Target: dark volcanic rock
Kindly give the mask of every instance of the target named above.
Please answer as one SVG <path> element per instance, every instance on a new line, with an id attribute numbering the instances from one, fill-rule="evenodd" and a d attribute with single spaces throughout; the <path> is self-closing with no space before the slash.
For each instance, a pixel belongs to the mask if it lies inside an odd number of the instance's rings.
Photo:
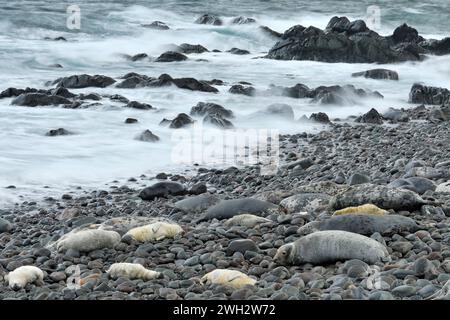
<path id="1" fill-rule="evenodd" d="M 383 118 L 378 112 L 376 109 L 372 108 L 371 110 L 357 119 L 356 118 L 356 122 L 372 124 L 383 124 Z"/>
<path id="2" fill-rule="evenodd" d="M 217 114 L 224 118 L 233 118 L 233 113 L 231 110 L 227 109 L 226 110 L 223 106 L 213 103 L 198 102 L 197 105 L 191 108 L 190 115 L 195 116 L 200 116 Z"/>
<path id="3" fill-rule="evenodd" d="M 133 56 L 127 56 L 127 59 L 134 62 L 137 61 L 142 60 L 149 57 L 148 56 L 146 53 L 140 53 L 138 54 L 137 54 Z"/>
<path id="4" fill-rule="evenodd" d="M 41 93 L 26 93 L 20 95 L 11 102 L 12 105 L 27 106 L 31 107 L 42 106 L 54 105 L 69 104 L 72 102 L 66 98 L 60 96 L 54 95 L 49 95 Z"/>
<path id="5" fill-rule="evenodd" d="M 151 186 L 144 189 L 139 193 L 139 197 L 144 200 L 153 200 L 158 197 L 166 197 L 169 195 L 183 195 L 187 193 L 186 188 L 181 184 L 176 182 L 168 181 L 162 181 L 164 182 L 159 182 Z"/>
<path id="6" fill-rule="evenodd" d="M 158 62 L 170 62 L 183 61 L 188 59 L 187 56 L 181 53 L 174 51 L 167 51 L 159 56 L 155 61 Z"/>
<path id="7" fill-rule="evenodd" d="M 125 121 L 126 124 L 133 124 L 138 122 L 138 120 L 134 118 L 127 118 Z"/>
<path id="8" fill-rule="evenodd" d="M 16 97 L 22 94 L 27 93 L 34 93 L 38 92 L 38 89 L 33 88 L 19 89 L 11 87 L 7 89 L 6 89 L 0 93 L 0 98 L 3 98 Z"/>
<path id="9" fill-rule="evenodd" d="M 218 92 L 218 90 L 210 85 L 203 81 L 199 81 L 193 78 L 174 78 L 176 79 L 172 79 L 172 81 L 177 87 L 190 90 L 197 91 L 209 92 L 216 93 Z"/>
<path id="10" fill-rule="evenodd" d="M 63 128 L 58 128 L 60 129 L 53 129 L 47 132 L 46 135 L 47 136 L 56 136 L 71 135 L 72 133 L 67 130 Z"/>
<path id="11" fill-rule="evenodd" d="M 223 117 L 219 114 L 209 114 L 205 116 L 203 120 L 203 124 L 209 124 L 219 128 L 225 129 L 229 129 L 234 127 L 231 121 L 228 120 Z"/>
<path id="12" fill-rule="evenodd" d="M 230 93 L 235 94 L 240 94 L 249 96 L 253 96 L 255 93 L 255 88 L 254 88 L 250 86 L 245 86 L 238 84 L 240 85 L 233 85 L 229 90 Z"/>
<path id="13" fill-rule="evenodd" d="M 194 44 L 183 43 L 177 47 L 177 51 L 186 54 L 196 53 L 198 54 L 206 52 L 209 52 L 209 50 L 201 45 L 200 44 L 192 45 Z"/>
<path id="14" fill-rule="evenodd" d="M 95 75 L 93 76 L 85 74 L 80 75 L 74 75 L 67 77 L 60 78 L 56 80 L 51 84 L 56 85 L 59 87 L 72 88 L 98 87 L 103 88 L 109 86 L 116 82 L 115 80 L 109 77 L 101 75 Z"/>
<path id="15" fill-rule="evenodd" d="M 409 103 L 416 103 L 436 105 L 450 104 L 450 90 L 445 88 L 441 88 L 435 87 L 425 86 L 421 84 L 414 84 L 411 89 L 409 96 Z"/>
<path id="16" fill-rule="evenodd" d="M 142 103 L 135 101 L 130 101 L 126 106 L 126 107 L 131 108 L 145 110 L 149 110 L 154 108 L 150 105 L 151 104 Z"/>
<path id="17" fill-rule="evenodd" d="M 147 28 L 159 30 L 168 30 L 170 29 L 168 25 L 163 22 L 159 21 L 153 21 L 152 23 L 148 24 L 143 24 L 140 26 Z"/>
<path id="18" fill-rule="evenodd" d="M 391 70 L 385 69 L 372 69 L 366 71 L 354 73 L 353 72 L 352 77 L 362 77 L 374 79 L 380 79 L 395 80 L 399 80 L 399 77 L 397 72 Z"/>
<path id="19" fill-rule="evenodd" d="M 231 22 L 234 24 L 245 24 L 256 23 L 256 20 L 252 18 L 241 16 L 234 18 Z"/>
<path id="20" fill-rule="evenodd" d="M 265 33 L 275 38 L 281 38 L 282 36 L 282 34 L 276 31 L 275 31 L 270 28 L 266 26 L 260 26 L 259 28 Z"/>
<path id="21" fill-rule="evenodd" d="M 416 30 L 406 25 L 397 28 L 392 36 L 384 37 L 369 29 L 362 20 L 350 21 L 345 17 L 333 17 L 324 31 L 314 27 L 295 26 L 289 29 L 282 35 L 282 39 L 273 46 L 268 53 L 267 58 L 285 60 L 308 60 L 330 62 L 365 63 L 389 63 L 407 61 L 419 61 L 423 59 L 423 54 L 436 52 L 440 50 L 433 50 L 432 46 L 426 44 L 423 38 L 419 36 Z M 439 52 L 446 52 L 442 48 Z"/>
<path id="22" fill-rule="evenodd" d="M 218 17 L 214 15 L 206 14 L 204 14 L 204 15 L 198 18 L 195 22 L 195 23 L 200 24 L 206 24 L 217 25 L 221 25 L 223 24 L 222 20 Z"/>
<path id="23" fill-rule="evenodd" d="M 156 142 L 160 140 L 160 138 L 154 134 L 149 130 L 145 130 L 145 131 L 138 135 L 135 139 L 140 141 L 149 142 Z"/>
<path id="24" fill-rule="evenodd" d="M 191 117 L 184 113 L 181 113 L 177 115 L 177 117 L 172 120 L 164 119 L 160 122 L 160 125 L 169 125 L 170 128 L 176 129 L 184 127 L 190 125 L 194 123 L 194 121 Z"/>
<path id="25" fill-rule="evenodd" d="M 320 113 L 315 113 L 311 114 L 310 118 L 309 119 L 315 122 L 327 124 L 331 123 L 331 122 L 327 114 L 326 113 L 318 112 Z"/>
<path id="26" fill-rule="evenodd" d="M 238 55 L 245 55 L 250 54 L 250 52 L 246 50 L 237 48 L 233 48 L 227 51 L 227 52 Z"/>

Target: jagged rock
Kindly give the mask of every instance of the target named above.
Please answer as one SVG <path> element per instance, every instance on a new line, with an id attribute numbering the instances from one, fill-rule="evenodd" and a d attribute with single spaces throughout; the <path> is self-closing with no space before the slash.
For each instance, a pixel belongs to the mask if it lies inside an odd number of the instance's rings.
<path id="1" fill-rule="evenodd" d="M 309 119 L 310 120 L 315 122 L 327 124 L 331 123 L 331 122 L 327 114 L 326 113 L 318 112 L 320 113 L 315 113 L 311 114 L 311 115 Z"/>
<path id="2" fill-rule="evenodd" d="M 194 120 L 186 114 L 185 113 L 181 113 L 177 115 L 177 117 L 172 120 L 164 119 L 160 122 L 160 125 L 169 125 L 170 128 L 174 128 L 175 129 L 184 127 L 194 123 Z"/>
<path id="3" fill-rule="evenodd" d="M 210 103 L 200 102 L 197 105 L 191 108 L 190 115 L 195 116 L 200 116 L 217 114 L 224 118 L 233 118 L 233 113 L 230 109 L 226 109 L 222 106 L 214 103 Z"/>
<path id="4" fill-rule="evenodd" d="M 172 62 L 183 61 L 188 59 L 187 56 L 181 53 L 174 51 L 167 51 L 159 56 L 155 61 L 158 62 Z"/>
<path id="5" fill-rule="evenodd" d="M 170 29 L 168 25 L 163 22 L 159 21 L 153 21 L 152 23 L 148 24 L 141 24 L 142 27 L 154 29 L 159 30 L 168 30 Z"/>
<path id="6" fill-rule="evenodd" d="M 183 43 L 176 48 L 177 51 L 186 54 L 196 53 L 198 54 L 206 52 L 209 52 L 209 50 L 203 46 L 199 44 L 195 45 L 186 43 Z"/>
<path id="7" fill-rule="evenodd" d="M 378 112 L 376 109 L 372 108 L 370 111 L 360 117 L 356 119 L 356 122 L 372 124 L 383 124 L 383 118 Z"/>
<path id="8" fill-rule="evenodd" d="M 208 124 L 224 129 L 229 129 L 234 127 L 232 123 L 228 120 L 223 117 L 219 114 L 207 114 L 203 120 L 203 124 Z"/>
<path id="9" fill-rule="evenodd" d="M 58 87 L 73 88 L 99 87 L 103 88 L 113 84 L 117 81 L 109 77 L 101 75 L 95 75 L 93 76 L 85 74 L 80 75 L 74 75 L 67 77 L 60 78 L 52 82 L 53 85 L 57 85 Z"/>
<path id="10" fill-rule="evenodd" d="M 221 25 L 223 24 L 222 20 L 218 17 L 214 15 L 206 14 L 204 14 L 204 15 L 198 18 L 195 22 L 195 23 L 200 24 L 206 24 L 217 25 Z"/>
<path id="11" fill-rule="evenodd" d="M 154 134 L 149 130 L 145 130 L 135 138 L 137 140 L 147 142 L 156 142 L 160 140 L 160 138 Z"/>
<path id="12" fill-rule="evenodd" d="M 440 46 L 441 50 L 434 49 L 432 45 L 419 36 L 416 30 L 406 25 L 401 26 L 395 30 L 392 36 L 384 37 L 369 29 L 363 20 L 350 21 L 345 17 L 333 17 L 330 21 L 325 30 L 312 27 L 295 26 L 285 31 L 280 40 L 269 51 L 267 58 L 286 60 L 308 60 L 330 62 L 365 63 L 390 63 L 408 61 L 421 61 L 425 53 L 432 53 L 445 52 L 447 48 L 447 42 Z"/>
<path id="13" fill-rule="evenodd" d="M 395 80 L 399 80 L 399 77 L 397 72 L 391 70 L 385 69 L 371 69 L 373 70 L 369 70 L 361 72 L 354 73 L 353 72 L 352 77 L 362 77 L 374 79 L 380 79 Z"/>
<path id="14" fill-rule="evenodd" d="M 245 24 L 256 23 L 256 20 L 252 18 L 241 16 L 234 18 L 232 21 L 233 24 Z"/>
<path id="15" fill-rule="evenodd" d="M 275 31 L 270 28 L 266 26 L 260 26 L 259 28 L 265 33 L 275 38 L 281 38 L 282 36 L 282 34 L 276 31 Z"/>
<path id="16" fill-rule="evenodd" d="M 12 101 L 11 104 L 14 105 L 34 107 L 39 106 L 58 105 L 65 104 L 69 104 L 73 101 L 68 100 L 68 99 L 61 96 L 53 95 L 49 95 L 41 93 L 24 93 L 19 96 Z"/>
<path id="17" fill-rule="evenodd" d="M 443 88 L 433 87 L 429 86 L 425 86 L 421 84 L 414 84 L 411 89 L 409 96 L 409 103 L 416 103 L 436 105 L 450 104 L 450 90 Z"/>
<path id="18" fill-rule="evenodd" d="M 255 88 L 254 88 L 250 86 L 245 86 L 238 84 L 240 85 L 233 85 L 229 90 L 230 93 L 235 94 L 240 94 L 249 96 L 253 96 L 255 93 Z"/>

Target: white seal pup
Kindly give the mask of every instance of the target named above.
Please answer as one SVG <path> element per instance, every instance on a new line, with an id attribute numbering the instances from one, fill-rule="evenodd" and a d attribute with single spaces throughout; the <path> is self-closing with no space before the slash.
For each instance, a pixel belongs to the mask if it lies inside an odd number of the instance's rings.
<path id="1" fill-rule="evenodd" d="M 235 289 L 239 289 L 247 285 L 255 285 L 256 280 L 250 277 L 239 271 L 235 270 L 220 269 L 216 269 L 204 275 L 200 280 L 203 285 L 207 283 L 224 285 L 229 286 Z"/>
<path id="2" fill-rule="evenodd" d="M 140 264 L 132 263 L 113 263 L 106 272 L 113 278 L 117 278 L 121 277 L 128 278 L 132 280 L 137 279 L 141 279 L 147 281 L 155 279 L 160 277 L 161 273 L 151 270 L 147 269 Z"/>
<path id="3" fill-rule="evenodd" d="M 354 259 L 358 259 L 370 264 L 389 259 L 389 255 L 385 246 L 373 239 L 354 233 L 343 231 L 319 231 L 301 238 L 292 243 L 281 246 L 278 250 L 274 258 L 277 263 L 283 265 L 298 265 L 308 263 L 318 265 Z"/>
<path id="4" fill-rule="evenodd" d="M 129 236 L 136 241 L 140 242 L 144 242 L 156 240 L 158 241 L 167 238 L 173 238 L 183 232 L 183 230 L 178 224 L 160 221 L 151 224 L 131 229 L 123 237 Z"/>
<path id="5" fill-rule="evenodd" d="M 364 205 L 352 207 L 348 207 L 334 212 L 333 216 L 343 215 L 347 215 L 351 214 L 355 215 L 360 214 L 383 215 L 385 215 L 389 212 L 376 206 L 372 204 L 364 204 Z"/>
<path id="6" fill-rule="evenodd" d="M 33 283 L 41 285 L 43 282 L 44 276 L 44 272 L 40 268 L 33 266 L 22 266 L 17 268 L 13 271 L 8 274 L 4 277 L 10 288 L 14 290 L 19 290 L 25 287 L 28 283 Z"/>
<path id="7" fill-rule="evenodd" d="M 242 214 L 233 217 L 227 220 L 223 223 L 227 226 L 243 226 L 251 228 L 254 227 L 259 224 L 264 223 L 270 223 L 273 221 L 272 220 L 254 215 L 250 214 Z"/>
<path id="8" fill-rule="evenodd" d="M 73 231 L 65 235 L 55 243 L 57 251 L 61 252 L 70 249 L 76 250 L 82 252 L 89 252 L 95 250 L 106 248 L 111 248 L 118 244 L 121 240 L 120 234 L 114 231 L 110 231 L 97 229 L 86 229 L 80 230 Z"/>

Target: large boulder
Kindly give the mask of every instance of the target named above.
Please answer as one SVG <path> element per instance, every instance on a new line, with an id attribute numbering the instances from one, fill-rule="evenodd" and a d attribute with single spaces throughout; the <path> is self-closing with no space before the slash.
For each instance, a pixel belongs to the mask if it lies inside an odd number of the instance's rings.
<path id="1" fill-rule="evenodd" d="M 354 73 L 353 72 L 352 77 L 362 77 L 374 79 L 399 80 L 399 77 L 397 72 L 391 70 L 385 69 L 372 69 L 366 71 Z"/>
<path id="2" fill-rule="evenodd" d="M 250 86 L 246 86 L 239 84 L 235 85 L 233 85 L 229 90 L 230 93 L 235 94 L 240 94 L 248 96 L 252 96 L 255 95 L 255 88 L 254 88 Z"/>
<path id="3" fill-rule="evenodd" d="M 155 61 L 158 62 L 170 62 L 183 61 L 188 59 L 187 56 L 179 52 L 173 51 L 167 51 L 160 55 Z"/>
<path id="4" fill-rule="evenodd" d="M 363 63 L 391 63 L 407 61 L 421 61 L 425 53 L 445 54 L 450 47 L 448 41 L 444 42 L 427 41 L 418 35 L 417 30 L 406 25 L 402 25 L 394 31 L 393 35 L 385 37 L 369 29 L 363 20 L 350 21 L 345 17 L 333 17 L 324 30 L 313 27 L 306 28 L 299 25 L 293 27 L 284 32 L 280 40 L 269 51 L 267 58 L 283 60 L 308 60 L 330 62 Z"/>
<path id="5" fill-rule="evenodd" d="M 194 91 L 201 91 L 206 92 L 217 93 L 218 91 L 217 89 L 208 84 L 204 81 L 200 81 L 193 78 L 175 78 L 171 81 L 179 88 L 186 89 Z"/>
<path id="6" fill-rule="evenodd" d="M 427 86 L 420 84 L 414 84 L 410 90 L 409 99 L 409 103 L 415 103 L 437 105 L 450 104 L 450 90 L 445 88 Z"/>
<path id="7" fill-rule="evenodd" d="M 193 45 L 194 44 L 183 43 L 177 47 L 177 51 L 186 54 L 196 53 L 198 54 L 206 52 L 210 51 L 209 50 L 203 46 L 199 44 Z"/>
<path id="8" fill-rule="evenodd" d="M 168 128 L 176 129 L 185 127 L 190 125 L 194 123 L 194 121 L 191 117 L 184 113 L 180 113 L 172 120 L 163 119 L 160 124 L 161 125 L 167 125 L 170 127 Z"/>
<path id="9" fill-rule="evenodd" d="M 223 106 L 213 103 L 198 102 L 197 105 L 191 108 L 190 115 L 195 116 L 201 116 L 217 114 L 224 118 L 233 118 L 233 113 L 231 110 L 227 109 L 226 110 Z"/>
<path id="10" fill-rule="evenodd" d="M 24 93 L 14 99 L 11 103 L 13 105 L 33 107 L 40 106 L 58 105 L 65 104 L 70 104 L 72 101 L 68 99 L 61 96 L 55 95 L 49 95 L 41 93 Z"/>
<path id="11" fill-rule="evenodd" d="M 372 124 L 383 124 L 383 118 L 378 112 L 376 109 L 372 108 L 370 111 L 360 117 L 356 119 L 356 122 Z"/>
<path id="12" fill-rule="evenodd" d="M 200 24 L 207 24 L 214 25 L 218 26 L 223 24 L 223 21 L 217 16 L 208 14 L 204 14 L 195 21 L 195 23 Z"/>
<path id="13" fill-rule="evenodd" d="M 131 101 L 127 103 L 126 107 L 136 109 L 145 110 L 149 110 L 154 108 L 149 104 L 143 103 L 142 103 L 135 101 Z"/>
<path id="14" fill-rule="evenodd" d="M 79 75 L 74 75 L 67 77 L 60 78 L 56 80 L 51 84 L 56 85 L 59 87 L 72 88 L 98 87 L 103 88 L 109 86 L 115 83 L 116 81 L 109 77 L 101 75 L 93 75 L 93 76 L 85 74 Z"/>

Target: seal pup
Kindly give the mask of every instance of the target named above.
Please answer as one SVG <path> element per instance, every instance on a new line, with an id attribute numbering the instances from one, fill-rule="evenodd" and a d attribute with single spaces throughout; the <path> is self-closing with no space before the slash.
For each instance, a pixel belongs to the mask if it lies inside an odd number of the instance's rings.
<path id="1" fill-rule="evenodd" d="M 134 228 L 128 231 L 124 236 L 125 237 L 129 236 L 136 241 L 140 242 L 144 242 L 156 240 L 157 241 L 161 240 L 165 238 L 173 238 L 179 234 L 180 234 L 184 231 L 178 224 L 160 221 L 154 223 Z"/>
<path id="2" fill-rule="evenodd" d="M 121 277 L 128 278 L 132 280 L 137 279 L 141 279 L 147 281 L 155 279 L 160 277 L 161 273 L 151 270 L 147 269 L 140 264 L 132 263 L 113 263 L 106 272 L 108 273 L 111 278 L 117 278 Z"/>
<path id="3" fill-rule="evenodd" d="M 303 235 L 317 231 L 334 230 L 339 230 L 356 233 L 364 235 L 371 235 L 377 232 L 381 234 L 390 234 L 399 233 L 404 231 L 413 232 L 418 231 L 420 228 L 414 220 L 405 216 L 397 215 L 338 215 L 322 221 L 317 221 L 311 222 L 305 225 L 298 230 L 298 234 Z"/>
<path id="4" fill-rule="evenodd" d="M 380 261 L 389 259 L 389 255 L 385 246 L 373 239 L 354 233 L 343 231 L 319 231 L 301 238 L 292 243 L 286 244 L 280 247 L 274 257 L 274 261 L 281 265 L 299 265 L 308 263 L 319 265 L 354 259 L 358 259 L 369 264 L 373 264 Z"/>
<path id="5" fill-rule="evenodd" d="M 362 214 L 383 215 L 384 215 L 388 214 L 388 211 L 380 208 L 372 204 L 364 204 L 364 205 L 353 207 L 348 207 L 344 209 L 338 210 L 334 212 L 333 216 L 354 214 L 352 215 Z"/>
<path id="6" fill-rule="evenodd" d="M 213 284 L 217 284 L 229 286 L 235 289 L 239 289 L 247 285 L 255 285 L 256 280 L 250 277 L 239 271 L 235 270 L 220 269 L 216 269 L 208 273 L 203 276 L 200 281 L 203 284 L 209 283 Z"/>
<path id="7" fill-rule="evenodd" d="M 40 268 L 33 266 L 22 266 L 17 268 L 13 271 L 8 274 L 4 277 L 5 280 L 8 284 L 11 289 L 15 290 L 19 290 L 25 287 L 27 284 L 32 283 L 42 285 L 44 277 L 44 272 Z"/>

